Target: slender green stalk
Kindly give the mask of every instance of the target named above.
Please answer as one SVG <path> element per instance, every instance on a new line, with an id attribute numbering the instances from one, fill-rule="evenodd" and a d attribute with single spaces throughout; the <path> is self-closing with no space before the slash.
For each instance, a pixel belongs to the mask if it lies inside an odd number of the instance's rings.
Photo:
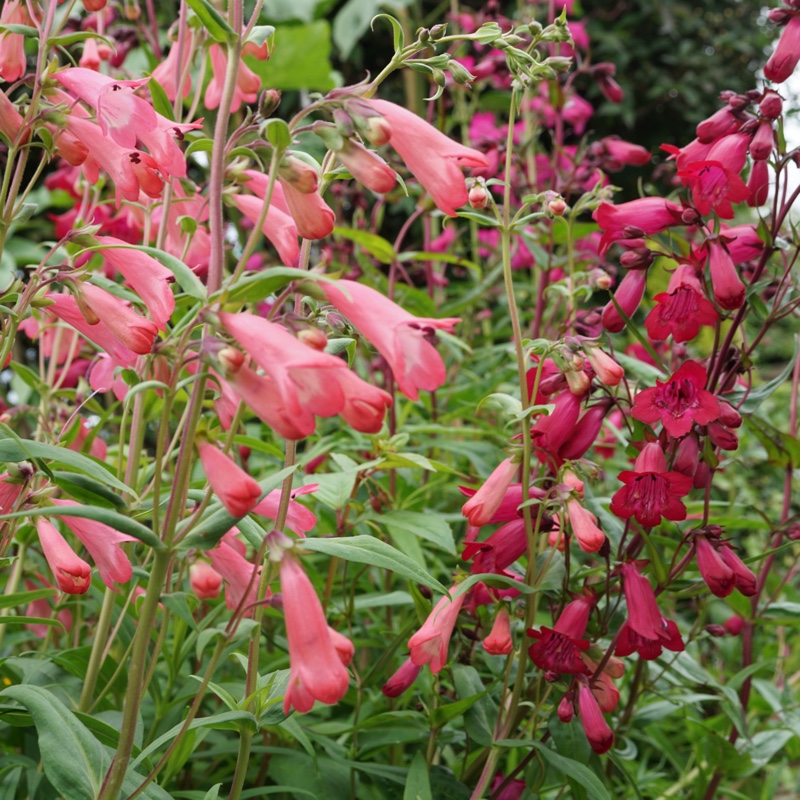
<path id="1" fill-rule="evenodd" d="M 88 712 L 91 706 L 96 683 L 103 661 L 103 656 L 110 627 L 115 595 L 112 589 L 106 588 L 96 626 L 89 660 L 78 707 L 80 712 Z"/>

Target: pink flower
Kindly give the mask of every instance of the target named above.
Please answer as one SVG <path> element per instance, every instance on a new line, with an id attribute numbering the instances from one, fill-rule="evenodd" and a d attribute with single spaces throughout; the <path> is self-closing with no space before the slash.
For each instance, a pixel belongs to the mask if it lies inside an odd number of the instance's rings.
<path id="1" fill-rule="evenodd" d="M 723 309 L 732 310 L 740 308 L 744 302 L 746 290 L 737 273 L 732 259 L 724 245 L 718 241 L 709 241 L 709 267 L 714 296 L 717 301 Z"/>
<path id="2" fill-rule="evenodd" d="M 152 77 L 161 85 L 170 101 L 174 102 L 179 93 L 178 84 L 181 76 L 183 80 L 181 96 L 186 100 L 191 90 L 191 72 L 186 69 L 192 51 L 193 35 L 191 31 L 185 40 L 180 64 L 178 63 L 179 47 L 177 42 L 173 44 L 166 58 L 158 64 L 152 73 Z"/>
<path id="3" fill-rule="evenodd" d="M 692 487 L 692 479 L 680 473 L 667 471 L 666 459 L 659 443 L 648 443 L 636 459 L 634 471 L 623 471 L 618 477 L 625 485 L 614 494 L 610 507 L 611 512 L 624 519 L 634 516 L 642 526 L 651 527 L 658 525 L 663 517 L 675 521 L 686 519 L 686 508 L 679 498 L 688 494 Z"/>
<path id="4" fill-rule="evenodd" d="M 706 369 L 696 362 L 688 360 L 674 373 L 666 383 L 656 380 L 656 386 L 637 393 L 631 413 L 634 418 L 651 425 L 660 420 L 668 434 L 675 438 L 680 438 L 690 432 L 694 424 L 705 425 L 717 419 L 720 413 L 719 401 L 712 393 L 704 389 L 707 378 Z"/>
<path id="5" fill-rule="evenodd" d="M 282 187 L 282 192 L 273 193 L 273 200 L 279 208 L 284 204 L 294 221 L 298 232 L 301 237 L 312 240 L 325 238 L 333 231 L 335 224 L 335 214 L 316 191 L 308 193 L 301 192 L 289 182 L 280 177 L 278 186 Z"/>
<path id="6" fill-rule="evenodd" d="M 791 76 L 800 60 L 800 17 L 795 14 L 789 21 L 781 35 L 778 45 L 764 67 L 764 74 L 767 79 L 775 83 L 783 83 Z"/>
<path id="7" fill-rule="evenodd" d="M 758 582 L 754 573 L 750 570 L 727 544 L 721 544 L 718 551 L 723 561 L 732 571 L 734 575 L 735 586 L 745 596 L 751 597 L 756 595 Z"/>
<path id="8" fill-rule="evenodd" d="M 548 455 L 555 456 L 562 446 L 572 434 L 580 414 L 582 399 L 567 388 L 556 396 L 554 403 L 555 407 L 550 414 L 539 418 L 531 430 L 533 445 Z"/>
<path id="9" fill-rule="evenodd" d="M 567 674 L 589 674 L 588 669 L 581 658 L 581 651 L 588 649 L 588 643 L 577 636 L 550 628 L 542 626 L 540 632 L 529 628 L 527 632 L 529 638 L 537 640 L 528 649 L 529 656 L 535 665 L 556 679 L 558 675 Z"/>
<path id="10" fill-rule="evenodd" d="M 757 207 L 766 204 L 768 200 L 770 184 L 769 185 L 770 173 L 769 166 L 767 160 L 753 162 L 747 184 L 749 195 L 747 202 L 749 207 Z"/>
<path id="11" fill-rule="evenodd" d="M 616 205 L 604 202 L 593 212 L 593 217 L 604 232 L 600 245 L 600 253 L 604 254 L 613 242 L 619 239 L 632 238 L 659 233 L 674 225 L 682 224 L 681 216 L 682 210 L 679 205 L 659 197 L 647 197 Z"/>
<path id="12" fill-rule="evenodd" d="M 275 204 L 271 203 L 262 228 L 262 232 L 275 247 L 282 262 L 289 266 L 297 266 L 299 257 L 298 231 L 293 219 L 289 213 L 279 209 Z M 264 203 L 262 198 L 250 195 L 234 194 L 230 196 L 239 212 L 255 224 L 259 219 Z"/>
<path id="13" fill-rule="evenodd" d="M 302 535 L 313 529 L 317 522 L 317 517 L 312 511 L 294 500 L 297 495 L 310 493 L 316 490 L 319 484 L 312 484 L 292 491 L 286 519 L 286 527 L 298 534 Z M 255 506 L 253 512 L 272 520 L 277 519 L 282 491 L 279 488 L 268 493 L 262 501 Z"/>
<path id="14" fill-rule="evenodd" d="M 441 358 L 433 346 L 427 339 L 437 329 L 451 331 L 460 320 L 456 318 L 435 319 L 415 317 L 377 291 L 357 282 L 346 280 L 320 282 L 320 288 L 328 301 L 347 317 L 376 348 L 389 364 L 400 391 L 413 400 L 418 399 L 420 389 L 433 392 L 445 383 L 446 371 Z"/>
<path id="15" fill-rule="evenodd" d="M 601 400 L 590 407 L 581 415 L 570 435 L 560 447 L 558 451 L 558 457 L 563 460 L 576 460 L 584 456 L 587 451 L 592 447 L 600 434 L 603 422 L 613 404 L 609 397 Z"/>
<path id="16" fill-rule="evenodd" d="M 396 184 L 396 174 L 382 158 L 359 143 L 347 138 L 343 147 L 336 151 L 336 155 L 349 172 L 360 182 L 377 194 L 384 194 L 391 191 Z"/>
<path id="17" fill-rule="evenodd" d="M 170 285 L 174 278 L 173 273 L 154 258 L 139 250 L 127 246 L 126 242 L 111 236 L 96 236 L 97 241 L 105 247 L 101 252 L 107 263 L 115 270 L 121 273 L 125 279 L 142 299 L 154 322 L 163 330 L 174 310 L 175 300 Z"/>
<path id="18" fill-rule="evenodd" d="M 192 590 L 198 598 L 202 600 L 211 599 L 218 597 L 221 590 L 223 580 L 221 575 L 208 563 L 204 561 L 198 561 L 190 566 L 190 583 Z"/>
<path id="19" fill-rule="evenodd" d="M 132 568 L 129 557 L 121 547 L 123 543 L 136 541 L 135 537 L 122 533 L 103 523 L 81 517 L 63 516 L 62 521 L 83 544 L 95 562 L 103 582 L 107 587 L 113 588 L 113 582 L 126 583 L 132 578 Z M 55 516 L 59 516 L 58 507 L 75 507 L 77 503 L 70 500 L 52 499 L 56 508 L 51 512 Z"/>
<path id="20" fill-rule="evenodd" d="M 387 121 L 391 129 L 391 144 L 420 183 L 431 195 L 438 208 L 448 216 L 456 216 L 456 210 L 467 203 L 467 191 L 464 178 L 458 166 L 488 167 L 489 163 L 485 155 L 476 150 L 460 145 L 430 125 L 411 111 L 384 100 L 372 99 L 364 101 Z"/>
<path id="21" fill-rule="evenodd" d="M 587 358 L 598 380 L 603 384 L 610 387 L 618 385 L 624 376 L 624 369 L 612 358 L 599 348 L 590 348 L 586 350 Z"/>
<path id="22" fill-rule="evenodd" d="M 671 276 L 667 291 L 658 294 L 653 298 L 657 304 L 646 318 L 645 323 L 649 336 L 655 340 L 665 340 L 671 335 L 676 343 L 690 341 L 698 335 L 701 326 L 714 325 L 719 317 L 713 305 L 705 296 L 694 269 L 691 265 L 681 264 Z"/>
<path id="23" fill-rule="evenodd" d="M 614 735 L 605 719 L 587 680 L 578 681 L 578 704 L 581 721 L 586 736 L 593 751 L 599 754 L 605 753 L 613 747 L 614 741 Z"/>
<path id="24" fill-rule="evenodd" d="M 580 501 L 573 497 L 566 502 L 567 514 L 574 535 L 582 552 L 593 553 L 599 551 L 605 542 L 606 537 L 602 530 L 597 526 L 595 517 L 581 505 Z"/>
<path id="25" fill-rule="evenodd" d="M 508 655 L 513 648 L 513 642 L 510 625 L 510 616 L 508 610 L 503 607 L 498 613 L 490 633 L 482 642 L 485 651 L 491 655 Z"/>
<path id="26" fill-rule="evenodd" d="M 86 303 L 117 340 L 128 349 L 137 354 L 146 354 L 151 352 L 159 327 L 153 322 L 138 314 L 123 300 L 90 283 L 82 283 L 80 289 Z"/>
<path id="27" fill-rule="evenodd" d="M 732 219 L 734 215 L 731 203 L 740 203 L 748 198 L 749 192 L 744 182 L 737 173 L 720 161 L 710 160 L 693 162 L 684 169 L 678 172 L 678 176 L 686 186 L 691 187 L 693 204 L 701 214 L 707 215 L 713 210 L 722 219 Z"/>
<path id="28" fill-rule="evenodd" d="M 429 663 L 432 672 L 437 673 L 442 670 L 447 661 L 449 642 L 460 610 L 466 596 L 464 592 L 451 599 L 445 596 L 436 605 L 421 628 L 408 640 L 411 661 L 419 667 Z"/>
<path id="29" fill-rule="evenodd" d="M 211 110 L 218 108 L 221 99 L 224 80 L 227 69 L 227 54 L 219 44 L 212 44 L 209 49 L 209 55 L 212 67 L 212 78 L 207 87 L 204 98 L 204 105 Z M 232 113 L 238 111 L 243 103 L 255 103 L 261 84 L 260 78 L 240 60 L 231 108 Z"/>
<path id="30" fill-rule="evenodd" d="M 14 504 L 17 500 L 22 490 L 23 485 L 9 482 L 10 475 L 7 472 L 0 475 L 0 514 L 4 514 L 11 513 Z"/>
<path id="31" fill-rule="evenodd" d="M 21 115 L 15 106 L 4 92 L 0 91 L 0 133 L 13 142 L 22 127 L 24 121 Z M 0 47 L 2 45 L 0 39 Z"/>
<path id="32" fill-rule="evenodd" d="M 605 151 L 608 157 L 605 163 L 605 169 L 609 168 L 608 159 L 613 163 L 613 168 L 619 169 L 624 165 L 642 166 L 649 163 L 652 157 L 650 152 L 645 148 L 623 140 L 615 136 L 610 136 L 599 140 L 599 143 Z"/>
<path id="33" fill-rule="evenodd" d="M 24 49 L 24 36 L 21 34 L 4 31 L 0 37 L 0 79 L 7 82 L 15 82 L 24 76 L 26 71 L 26 61 Z M 0 25 L 11 25 L 15 24 L 28 25 L 33 24 L 25 9 L 25 4 L 17 0 L 7 0 L 0 15 Z"/>
<path id="34" fill-rule="evenodd" d="M 645 269 L 630 269 L 624 276 L 616 290 L 613 299 L 604 307 L 601 319 L 603 327 L 611 333 L 619 333 L 625 328 L 626 324 L 625 320 L 620 313 L 617 307 L 622 310 L 627 318 L 631 318 L 638 308 L 644 295 L 648 273 Z"/>
<path id="35" fill-rule="evenodd" d="M 736 131 L 741 127 L 742 123 L 734 110 L 730 105 L 726 105 L 697 125 L 696 132 L 699 142 L 707 144 L 712 143 L 724 136 L 728 134 Z"/>
<path id="36" fill-rule="evenodd" d="M 302 568 L 293 557 L 287 554 L 280 561 L 281 589 L 290 659 L 290 675 L 284 702 L 284 713 L 288 714 L 292 705 L 302 714 L 312 709 L 315 699 L 327 704 L 334 704 L 343 697 L 347 690 L 349 681 L 348 673 L 337 652 L 330 635 L 323 610 L 314 588 Z"/>
<path id="37" fill-rule="evenodd" d="M 489 523 L 499 509 L 505 497 L 507 491 L 518 469 L 518 464 L 513 459 L 509 458 L 503 461 L 492 473 L 482 486 L 462 507 L 462 513 L 468 520 L 470 525 L 480 527 Z"/>
<path id="38" fill-rule="evenodd" d="M 658 606 L 654 591 L 646 577 L 641 574 L 636 563 L 632 562 L 627 562 L 620 565 L 619 569 L 622 577 L 622 586 L 628 609 L 628 623 L 634 632 L 647 639 L 662 639 L 667 638 L 664 622 Z"/>
<path id="39" fill-rule="evenodd" d="M 229 457 L 208 442 L 198 443 L 198 448 L 202 465 L 213 491 L 228 512 L 235 517 L 243 517 L 255 508 L 262 493 L 259 484 Z"/>
<path id="40" fill-rule="evenodd" d="M 712 593 L 718 597 L 725 597 L 731 594 L 735 587 L 734 571 L 728 567 L 706 536 L 697 534 L 694 539 L 696 550 L 697 566 L 706 584 Z"/>
<path id="41" fill-rule="evenodd" d="M 241 605 L 248 608 L 244 615 L 249 617 L 253 611 L 252 606 L 257 600 L 257 589 L 261 567 L 257 568 L 254 578 L 254 566 L 234 547 L 226 541 L 227 534 L 215 548 L 207 551 L 206 555 L 210 558 L 212 568 L 223 577 L 226 585 L 226 605 L 228 609 L 235 610 Z"/>
<path id="42" fill-rule="evenodd" d="M 60 589 L 69 594 L 83 594 L 87 592 L 91 583 L 91 566 L 76 554 L 58 530 L 49 522 L 40 516 L 35 523 L 44 555 Z"/>
<path id="43" fill-rule="evenodd" d="M 416 665 L 409 657 L 403 664 L 388 680 L 382 687 L 382 693 L 387 697 L 393 698 L 399 696 L 407 690 L 414 682 L 418 676 L 421 670 L 421 666 Z"/>

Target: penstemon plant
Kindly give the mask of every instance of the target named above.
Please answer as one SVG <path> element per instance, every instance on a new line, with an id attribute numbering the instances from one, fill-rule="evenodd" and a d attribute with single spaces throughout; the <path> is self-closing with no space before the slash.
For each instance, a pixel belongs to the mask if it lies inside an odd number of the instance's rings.
<path id="1" fill-rule="evenodd" d="M 0 547 L 4 570 L 0 608 L 0 777 L 4 797 L 81 800 L 244 797 L 433 798 L 790 797 L 798 792 L 797 658 L 787 642 L 800 615 L 796 584 L 800 529 L 792 500 L 800 391 L 794 186 L 781 88 L 800 62 L 798 10 L 793 1 L 769 14 L 784 29 L 759 85 L 747 93 L 721 92 L 720 108 L 683 141 L 665 143 L 657 176 L 617 203 L 609 174 L 647 169 L 654 154 L 617 136 L 593 137 L 594 105 L 624 100 L 613 63 L 593 63 L 586 28 L 560 3 L 520 8 L 512 19 L 494 2 L 477 13 L 452 5 L 447 21 L 411 31 L 409 12 L 376 15 L 373 37 L 394 42 L 375 75 L 316 94 L 283 95 L 269 80 L 282 40 L 261 2 L 182 0 L 174 16 L 153 5 L 6 0 L 0 13 L 1 254 Z M 415 112 L 423 80 L 431 85 L 425 114 Z"/>

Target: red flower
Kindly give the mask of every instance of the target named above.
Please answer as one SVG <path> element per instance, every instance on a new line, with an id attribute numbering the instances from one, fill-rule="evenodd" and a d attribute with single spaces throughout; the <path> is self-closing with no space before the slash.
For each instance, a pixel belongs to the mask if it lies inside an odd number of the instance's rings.
<path id="1" fill-rule="evenodd" d="M 719 401 L 712 393 L 704 389 L 707 378 L 707 372 L 699 363 L 690 360 L 683 363 L 666 383 L 656 381 L 656 387 L 645 389 L 637 395 L 631 413 L 634 418 L 651 425 L 660 420 L 669 435 L 676 438 L 682 437 L 690 432 L 694 423 L 705 425 L 717 419 L 720 413 Z"/>
<path id="2" fill-rule="evenodd" d="M 693 204 L 701 214 L 708 215 L 712 209 L 722 219 L 732 219 L 734 215 L 731 203 L 739 203 L 747 199 L 750 193 L 744 182 L 737 173 L 719 161 L 695 161 L 679 172 L 678 176 L 686 186 L 691 187 Z"/>
<path id="3" fill-rule="evenodd" d="M 660 612 L 654 592 L 647 578 L 640 573 L 637 564 L 633 562 L 627 562 L 620 566 L 623 590 L 628 610 L 628 620 L 627 625 L 637 634 L 647 640 L 660 640 L 670 638 L 667 623 Z"/>
<path id="4" fill-rule="evenodd" d="M 777 46 L 764 68 L 765 77 L 775 83 L 782 83 L 789 78 L 800 60 L 800 16 L 792 16 L 784 30 Z"/>
<path id="5" fill-rule="evenodd" d="M 594 752 L 602 754 L 610 750 L 614 743 L 614 734 L 606 721 L 587 680 L 583 680 L 578 682 L 578 703 L 581 721 L 587 738 Z"/>
<path id="6" fill-rule="evenodd" d="M 49 522 L 43 518 L 39 518 L 36 523 L 37 530 L 43 553 L 53 573 L 59 588 L 64 592 L 70 594 L 83 594 L 87 592 L 91 583 L 91 566 L 76 554 L 58 530 Z"/>
<path id="7" fill-rule="evenodd" d="M 599 249 L 601 255 L 605 253 L 613 242 L 622 239 L 635 238 L 662 232 L 672 225 L 682 224 L 682 210 L 679 205 L 659 197 L 647 197 L 617 205 L 602 203 L 594 212 L 593 217 L 604 232 Z"/>
<path id="8" fill-rule="evenodd" d="M 204 561 L 198 561 L 190 566 L 190 584 L 193 591 L 199 599 L 213 599 L 219 596 L 221 590 L 223 578 L 210 564 Z"/>
<path id="9" fill-rule="evenodd" d="M 629 623 L 625 623 L 619 636 L 615 650 L 617 656 L 624 657 L 636 652 L 645 660 L 654 660 L 661 656 L 664 648 L 674 652 L 681 652 L 686 649 L 675 622 L 662 617 L 661 620 L 663 637 L 652 639 L 643 636 L 635 632 Z"/>
<path id="10" fill-rule="evenodd" d="M 719 554 L 726 565 L 733 571 L 736 588 L 744 595 L 750 597 L 755 595 L 757 591 L 757 581 L 756 577 L 727 544 L 722 544 L 719 548 Z"/>
<path id="11" fill-rule="evenodd" d="M 745 288 L 736 271 L 732 257 L 724 245 L 716 241 L 710 241 L 708 245 L 709 249 L 709 267 L 714 296 L 718 303 L 723 309 L 730 310 L 738 309 L 744 303 L 745 293 Z"/>
<path id="12" fill-rule="evenodd" d="M 528 648 L 529 656 L 536 666 L 547 672 L 559 674 L 589 674 L 589 670 L 580 657 L 580 652 L 589 648 L 588 642 L 550 628 L 542 626 L 540 631 L 528 628 L 527 635 L 537 641 Z"/>
<path id="13" fill-rule="evenodd" d="M 470 526 L 479 527 L 488 524 L 500 508 L 513 478 L 518 469 L 518 465 L 513 459 L 509 458 L 503 461 L 493 472 L 478 491 L 462 506 L 462 514 L 468 519 Z"/>
<path id="14" fill-rule="evenodd" d="M 411 686 L 418 676 L 421 670 L 421 666 L 416 665 L 409 657 L 403 664 L 389 679 L 382 688 L 382 693 L 387 697 L 398 697 L 403 693 Z"/>
<path id="15" fill-rule="evenodd" d="M 460 610 L 467 595 L 463 592 L 451 600 L 446 596 L 441 599 L 433 609 L 424 624 L 408 641 L 411 661 L 419 667 L 429 663 L 432 673 L 438 673 L 443 668 L 447 660 L 449 643 Z"/>
<path id="16" fill-rule="evenodd" d="M 692 479 L 677 472 L 667 471 L 664 453 L 658 443 L 649 443 L 642 451 L 636 461 L 634 471 L 624 471 L 617 476 L 626 485 L 616 492 L 612 499 L 610 511 L 625 520 L 635 515 L 638 522 L 644 526 L 652 527 L 659 524 L 662 517 L 674 521 L 686 519 L 685 505 L 678 499 L 688 494 L 692 487 Z"/>
<path id="17" fill-rule="evenodd" d="M 731 594 L 735 587 L 735 577 L 733 571 L 723 560 L 721 556 L 705 535 L 696 535 L 695 540 L 697 566 L 706 584 L 712 593 L 718 597 L 725 597 Z"/>
<path id="18" fill-rule="evenodd" d="M 494 622 L 491 632 L 482 642 L 483 646 L 487 653 L 494 655 L 506 655 L 511 652 L 513 646 L 513 642 L 510 625 L 510 616 L 507 609 L 501 608 Z"/>
<path id="19" fill-rule="evenodd" d="M 243 517 L 255 508 L 262 493 L 261 488 L 257 482 L 242 469 L 227 455 L 208 442 L 198 444 L 201 463 L 214 493 L 228 512 L 235 517 Z"/>
<path id="20" fill-rule="evenodd" d="M 647 276 L 647 269 L 631 269 L 626 273 L 615 292 L 613 300 L 609 301 L 603 310 L 601 319 L 603 327 L 610 332 L 615 333 L 621 332 L 625 327 L 626 323 L 617 307 L 624 313 L 626 317 L 631 318 L 638 308 L 645 292 Z"/>
<path id="21" fill-rule="evenodd" d="M 649 336 L 655 340 L 665 340 L 671 335 L 676 343 L 690 341 L 698 335 L 701 326 L 714 324 L 719 317 L 713 305 L 704 295 L 699 281 L 692 266 L 684 263 L 678 267 L 672 275 L 666 292 L 659 293 L 654 299 L 658 304 L 646 318 L 645 323 Z"/>

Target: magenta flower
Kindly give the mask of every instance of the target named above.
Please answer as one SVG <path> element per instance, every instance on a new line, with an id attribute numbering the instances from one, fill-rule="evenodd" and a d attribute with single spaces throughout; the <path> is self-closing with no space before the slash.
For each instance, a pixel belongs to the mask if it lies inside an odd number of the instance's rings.
<path id="1" fill-rule="evenodd" d="M 732 571 L 734 575 L 735 587 L 744 595 L 750 597 L 756 595 L 758 582 L 756 577 L 752 571 L 747 567 L 733 550 L 726 544 L 721 544 L 718 551 L 723 561 Z"/>
<path id="2" fill-rule="evenodd" d="M 407 690 L 414 682 L 418 676 L 421 670 L 421 666 L 416 665 L 409 657 L 403 664 L 388 680 L 382 687 L 382 693 L 387 697 L 395 698 L 399 696 Z"/>
<path id="3" fill-rule="evenodd" d="M 634 418 L 651 425 L 660 420 L 669 435 L 675 438 L 679 438 L 691 432 L 693 424 L 706 425 L 720 417 L 720 407 L 718 399 L 710 392 L 704 389 L 707 378 L 706 369 L 696 362 L 688 360 L 664 383 L 656 379 L 656 386 L 643 390 L 636 395 L 631 414 Z"/>
<path id="4" fill-rule="evenodd" d="M 477 167 L 489 167 L 488 159 L 483 153 L 459 144 L 442 133 L 414 113 L 398 105 L 384 100 L 370 99 L 361 101 L 369 106 L 387 121 L 391 129 L 390 140 L 391 144 L 420 183 L 431 195 L 438 208 L 448 216 L 456 216 L 456 210 L 467 203 L 468 194 L 465 180 L 458 166 Z"/>
<path id="5" fill-rule="evenodd" d="M 531 430 L 531 435 L 534 446 L 549 455 L 553 456 L 557 454 L 562 446 L 570 437 L 573 433 L 580 414 L 582 398 L 568 389 L 558 394 L 554 401 L 555 407 L 549 415 L 540 417 Z"/>
<path id="6" fill-rule="evenodd" d="M 599 754 L 605 753 L 612 748 L 614 741 L 614 735 L 605 718 L 587 680 L 578 680 L 578 704 L 581 721 L 586 736 L 593 751 Z"/>
<path id="7" fill-rule="evenodd" d="M 451 331 L 460 318 L 431 319 L 415 317 L 377 291 L 363 284 L 348 280 L 320 282 L 320 287 L 329 303 L 333 305 L 356 326 L 367 340 L 371 342 L 386 360 L 391 368 L 400 391 L 412 400 L 418 399 L 419 390 L 434 391 L 444 384 L 446 377 L 445 367 L 439 354 L 427 338 L 436 330 Z"/>
<path id="8" fill-rule="evenodd" d="M 482 486 L 462 507 L 462 513 L 473 527 L 479 527 L 488 524 L 499 510 L 519 466 L 512 458 L 507 458 L 496 468 Z"/>
<path id="9" fill-rule="evenodd" d="M 510 624 L 510 616 L 508 610 L 503 607 L 498 613 L 490 633 L 482 642 L 482 644 L 486 652 L 492 655 L 506 655 L 510 653 L 513 648 L 513 642 Z"/>
<path id="10" fill-rule="evenodd" d="M 707 215 L 713 210 L 722 219 L 732 219 L 734 215 L 731 203 L 740 203 L 748 198 L 749 192 L 746 185 L 739 175 L 719 161 L 695 161 L 679 172 L 678 177 L 692 190 L 692 201 L 697 210 L 703 215 Z"/>
<path id="11" fill-rule="evenodd" d="M 444 596 L 436 605 L 421 628 L 408 640 L 411 661 L 419 667 L 429 663 L 432 672 L 437 673 L 442 670 L 447 661 L 449 643 L 460 610 L 467 595 L 463 592 L 452 599 Z"/>
<path id="12" fill-rule="evenodd" d="M 667 635 L 664 620 L 660 612 L 652 586 L 646 577 L 641 574 L 636 562 L 627 562 L 620 565 L 619 569 L 622 579 L 622 586 L 628 609 L 628 624 L 634 632 L 647 639 L 651 640 L 666 639 Z"/>
<path id="13" fill-rule="evenodd" d="M 207 441 L 197 444 L 204 471 L 214 493 L 228 512 L 235 517 L 242 517 L 254 510 L 262 493 L 260 485 L 228 456 Z"/>
<path id="14" fill-rule="evenodd" d="M 480 542 L 472 542 L 465 545 L 462 556 L 466 560 L 473 558 L 472 573 L 477 574 L 489 572 L 504 574 L 506 569 L 523 555 L 527 550 L 527 540 L 524 520 L 519 517 L 499 527 L 487 540 Z"/>
<path id="15" fill-rule="evenodd" d="M 709 255 L 709 267 L 714 296 L 721 307 L 727 310 L 732 310 L 740 308 L 744 302 L 746 289 L 739 277 L 730 254 L 724 245 L 718 241 L 708 241 Z"/>
<path id="16" fill-rule="evenodd" d="M 136 541 L 135 537 L 122 533 L 103 523 L 81 517 L 63 516 L 62 521 L 82 543 L 86 548 L 96 564 L 102 580 L 107 587 L 113 588 L 114 582 L 127 583 L 132 578 L 132 568 L 130 560 L 121 545 L 127 542 Z M 58 516 L 58 507 L 72 507 L 78 505 L 75 501 L 54 499 L 53 515 Z"/>
<path id="17" fill-rule="evenodd" d="M 75 553 L 59 531 L 48 521 L 41 517 L 36 520 L 36 527 L 43 553 L 61 590 L 69 594 L 85 594 L 88 590 L 91 583 L 91 566 Z"/>
<path id="18" fill-rule="evenodd" d="M 631 269 L 624 276 L 614 294 L 614 300 L 608 302 L 602 311 L 601 321 L 604 328 L 610 332 L 615 333 L 621 332 L 625 328 L 626 322 L 617 307 L 622 310 L 627 318 L 631 318 L 638 308 L 644 295 L 647 278 L 647 269 Z"/>
<path id="19" fill-rule="evenodd" d="M 349 675 L 331 637 L 322 607 L 313 585 L 300 565 L 292 556 L 285 554 L 280 563 L 281 589 L 290 659 L 290 675 L 284 702 L 284 713 L 288 714 L 292 706 L 303 714 L 312 709 L 315 700 L 328 704 L 334 704 L 345 695 L 349 682 Z"/>
<path id="20" fill-rule="evenodd" d="M 800 60 L 800 17 L 795 13 L 789 21 L 781 35 L 778 45 L 764 67 L 764 74 L 767 79 L 775 83 L 783 83 L 791 76 Z"/>
<path id="21" fill-rule="evenodd" d="M 613 242 L 621 239 L 638 238 L 645 235 L 651 235 L 665 231 L 669 227 L 682 224 L 682 207 L 672 202 L 658 197 L 647 197 L 616 205 L 604 202 L 593 212 L 593 217 L 604 232 L 599 248 L 601 254 L 605 253 Z"/>
<path id="22" fill-rule="evenodd" d="M 733 571 L 723 560 L 718 552 L 706 536 L 701 534 L 694 537 L 697 565 L 703 579 L 710 590 L 716 597 L 725 597 L 731 594 L 735 587 L 735 580 Z"/>
<path id="23" fill-rule="evenodd" d="M 648 638 L 637 633 L 631 626 L 630 622 L 625 622 L 618 638 L 615 653 L 620 657 L 628 656 L 635 652 L 644 660 L 654 660 L 660 657 L 664 648 L 673 652 L 682 652 L 685 648 L 682 638 L 675 622 L 661 617 L 661 632 L 658 638 Z"/>
<path id="24" fill-rule="evenodd" d="M 555 676 L 563 674 L 589 674 L 588 668 L 581 658 L 580 652 L 589 648 L 588 642 L 548 627 L 542 626 L 540 630 L 528 629 L 528 637 L 536 640 L 534 644 L 529 647 L 528 654 L 535 665 L 544 671 Z"/>
<path id="25" fill-rule="evenodd" d="M 657 304 L 646 318 L 645 323 L 648 333 L 653 340 L 665 340 L 671 335 L 676 343 L 690 341 L 698 335 L 701 326 L 714 325 L 718 319 L 718 315 L 713 305 L 705 296 L 694 269 L 691 265 L 681 264 L 671 276 L 667 291 L 657 294 L 654 298 Z"/>
<path id="26" fill-rule="evenodd" d="M 667 471 L 666 459 L 660 445 L 656 443 L 648 443 L 636 459 L 634 470 L 621 472 L 618 477 L 625 485 L 614 494 L 610 507 L 611 512 L 624 519 L 634 516 L 642 526 L 651 527 L 658 525 L 663 517 L 674 521 L 686 519 L 686 506 L 678 499 L 688 494 L 692 487 L 692 479 L 680 473 Z"/>
<path id="27" fill-rule="evenodd" d="M 0 514 L 4 514 L 11 513 L 14 504 L 17 500 L 22 490 L 22 484 L 17 484 L 9 482 L 10 477 L 9 473 L 0 474 Z"/>

